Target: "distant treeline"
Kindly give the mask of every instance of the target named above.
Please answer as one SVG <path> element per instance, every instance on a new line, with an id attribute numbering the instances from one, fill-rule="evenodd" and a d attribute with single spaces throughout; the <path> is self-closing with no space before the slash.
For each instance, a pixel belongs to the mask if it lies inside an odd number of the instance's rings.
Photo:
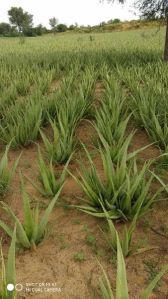
<path id="1" fill-rule="evenodd" d="M 105 32 L 118 31 L 135 29 L 147 27 L 153 27 L 158 24 L 165 25 L 165 19 L 156 19 L 150 20 L 146 19 L 140 20 L 135 20 L 123 22 L 119 19 L 112 19 L 107 22 L 102 22 L 98 25 L 92 26 L 80 26 L 76 23 L 69 26 L 65 24 L 59 24 L 57 19 L 54 17 L 48 20 L 51 28 L 52 29 L 48 29 L 41 24 L 37 25 L 38 26 L 33 26 L 33 15 L 31 15 L 27 12 L 23 11 L 22 7 L 16 8 L 18 7 L 12 7 L 8 12 L 9 19 L 9 23 L 4 22 L 0 23 L 0 36 L 7 37 L 27 36 L 31 37 L 40 36 L 44 34 L 53 33 L 54 35 L 60 32 L 78 32 L 82 33 L 101 32 Z"/>
<path id="2" fill-rule="evenodd" d="M 0 23 L 0 36 L 11 37 L 15 37 L 20 35 L 20 33 L 17 28 L 16 26 L 11 26 L 10 24 L 6 23 L 2 22 L 4 23 Z M 48 31 L 47 28 L 43 27 L 41 24 L 35 27 L 27 28 L 22 32 L 25 36 L 39 36 L 49 32 Z"/>

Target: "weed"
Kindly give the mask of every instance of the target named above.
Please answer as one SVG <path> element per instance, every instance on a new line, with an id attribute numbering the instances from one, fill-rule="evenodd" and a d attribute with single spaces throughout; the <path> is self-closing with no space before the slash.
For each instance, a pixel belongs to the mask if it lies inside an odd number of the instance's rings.
<path id="1" fill-rule="evenodd" d="M 151 260 L 146 260 L 148 261 L 144 261 L 146 272 L 147 270 L 148 276 L 148 282 L 150 283 L 155 277 L 159 272 L 157 268 L 157 264 L 156 262 Z M 160 286 L 161 285 L 160 282 L 158 282 L 155 287 L 154 290 L 156 291 Z"/>
<path id="2" fill-rule="evenodd" d="M 86 241 L 87 245 L 92 246 L 90 247 L 95 247 L 96 245 L 96 237 L 95 239 L 94 235 L 90 234 L 88 236 L 87 234 Z"/>
<path id="3" fill-rule="evenodd" d="M 74 261 L 79 262 L 84 262 L 85 260 L 85 256 L 83 252 L 79 252 L 75 253 L 73 257 L 74 259 Z"/>

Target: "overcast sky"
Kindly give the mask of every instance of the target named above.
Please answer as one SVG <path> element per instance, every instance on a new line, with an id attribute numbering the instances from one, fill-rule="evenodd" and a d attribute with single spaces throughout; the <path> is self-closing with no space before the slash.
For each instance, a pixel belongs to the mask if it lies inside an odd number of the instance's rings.
<path id="1" fill-rule="evenodd" d="M 0 0 L 0 22 L 8 22 L 8 18 L 7 13 L 11 6 L 20 6 L 25 10 L 34 15 L 34 25 L 41 23 L 49 28 L 48 22 L 49 18 L 54 16 L 58 19 L 60 23 L 65 23 L 68 25 L 73 24 L 76 22 L 80 25 L 92 25 L 97 24 L 103 21 L 107 21 L 110 19 L 119 18 L 122 20 L 128 20 L 136 18 L 131 7 L 133 0 L 127 0 L 127 4 L 124 6 L 117 4 L 109 4 L 104 0 L 104 3 L 100 3 L 100 0 L 41 0 Z"/>

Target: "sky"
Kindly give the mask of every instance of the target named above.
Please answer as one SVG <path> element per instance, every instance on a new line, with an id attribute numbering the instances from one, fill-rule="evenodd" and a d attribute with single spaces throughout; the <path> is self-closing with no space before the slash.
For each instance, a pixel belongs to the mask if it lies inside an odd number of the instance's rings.
<path id="1" fill-rule="evenodd" d="M 38 25 L 40 23 L 49 28 L 49 24 L 48 20 L 52 17 L 56 17 L 59 21 L 59 23 L 64 23 L 68 25 L 73 24 L 76 22 L 80 25 L 95 25 L 101 22 L 116 18 L 120 18 L 122 20 L 126 20 L 137 19 L 131 6 L 134 0 L 127 0 L 125 5 L 117 4 L 109 4 L 104 0 L 104 3 L 100 2 L 100 0 L 41 0 L 43 1 L 35 0 L 0 0 L 0 22 L 8 22 L 8 18 L 7 11 L 13 6 L 19 7 L 20 6 L 25 10 L 34 15 L 34 25 Z"/>

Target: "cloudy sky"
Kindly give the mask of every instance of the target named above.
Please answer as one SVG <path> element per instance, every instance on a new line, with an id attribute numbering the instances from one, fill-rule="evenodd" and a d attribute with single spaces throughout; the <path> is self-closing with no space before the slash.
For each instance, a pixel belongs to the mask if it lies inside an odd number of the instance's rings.
<path id="1" fill-rule="evenodd" d="M 0 0 L 0 22 L 7 22 L 8 20 L 7 12 L 11 6 L 21 6 L 25 10 L 34 15 L 34 25 L 41 23 L 49 28 L 48 22 L 49 18 L 54 16 L 58 19 L 60 23 L 65 23 L 68 25 L 73 24 L 76 22 L 80 25 L 92 25 L 97 24 L 103 21 L 108 21 L 109 19 L 118 18 L 125 20 L 135 19 L 136 18 L 131 7 L 133 0 L 127 0 L 127 4 L 124 6 L 117 4 L 109 4 L 104 0 L 104 3 L 100 2 L 100 0 L 41 0 L 43 1 L 35 0 Z"/>

